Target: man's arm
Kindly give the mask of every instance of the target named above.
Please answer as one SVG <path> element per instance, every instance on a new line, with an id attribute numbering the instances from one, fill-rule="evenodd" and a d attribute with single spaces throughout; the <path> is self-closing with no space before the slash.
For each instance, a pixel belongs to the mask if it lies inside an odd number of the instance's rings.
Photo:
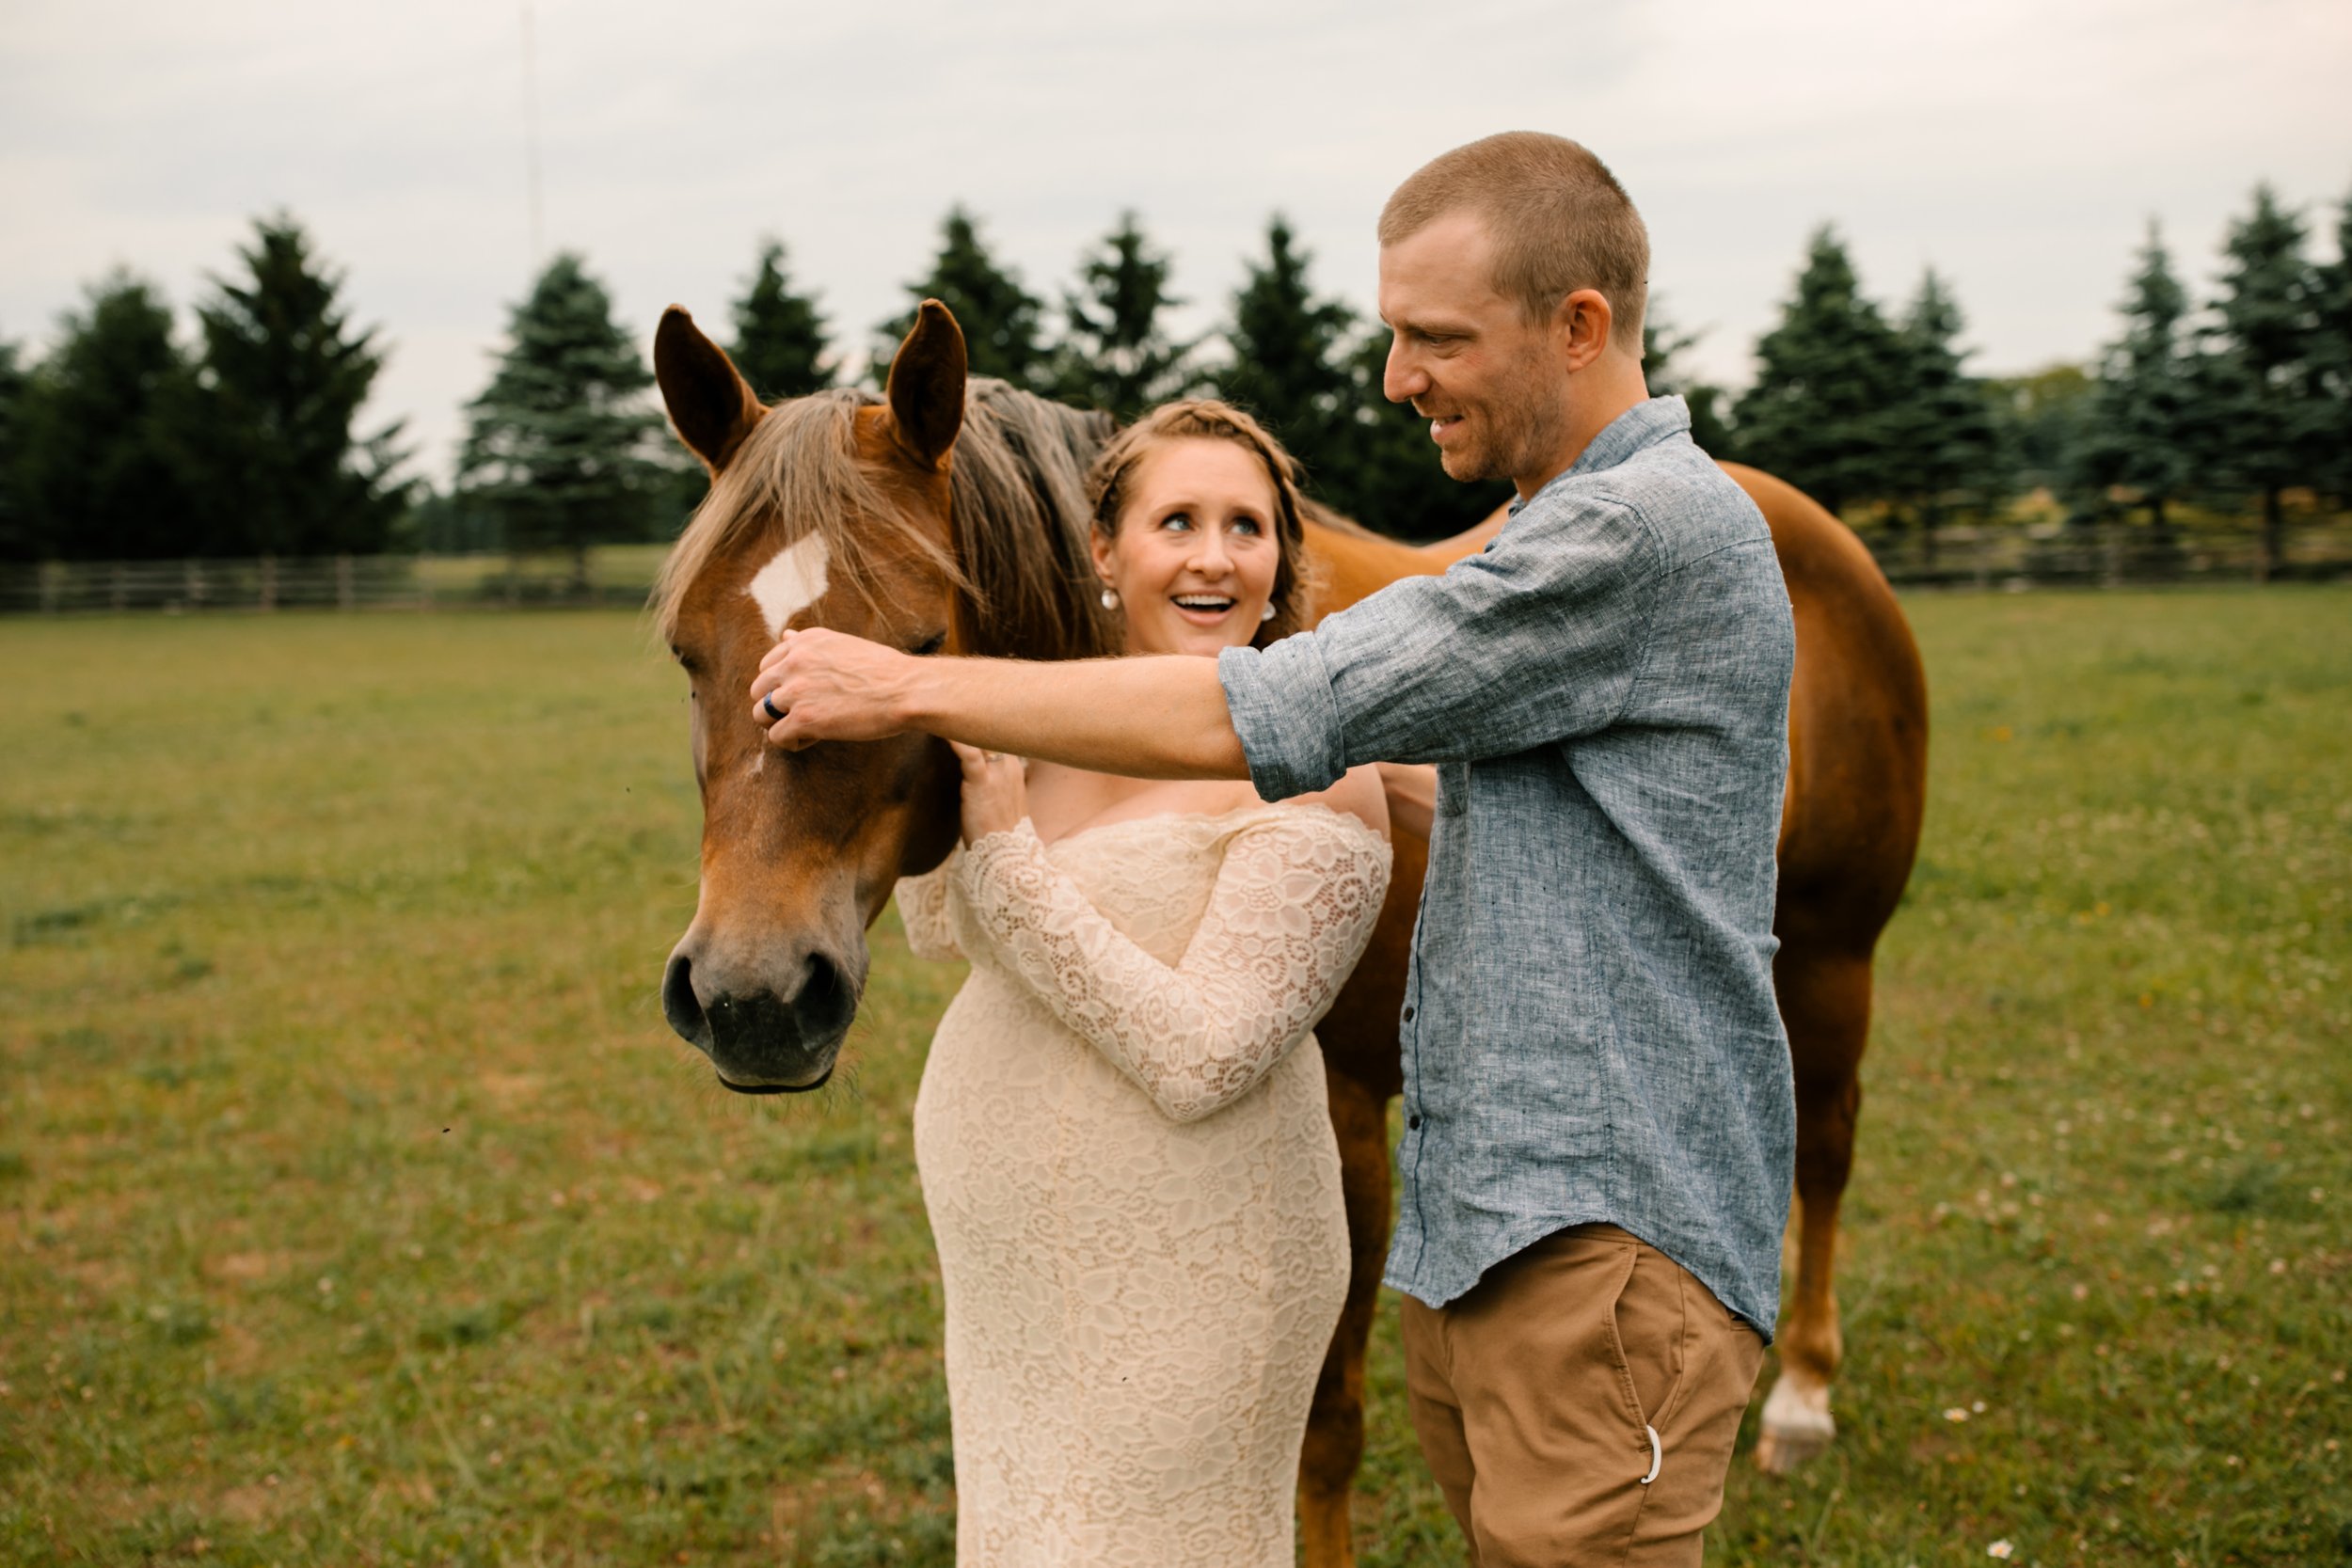
<path id="1" fill-rule="evenodd" d="M 1248 771 L 1214 659 L 1183 656 L 1140 657 L 1062 662 L 917 657 L 845 634 L 814 628 L 787 632 L 765 659 L 751 690 L 754 716 L 768 726 L 770 743 L 795 750 L 822 739 L 861 740 L 917 730 L 983 748 L 1096 771 L 1143 778 L 1248 778 Z M 765 705 L 770 699 L 787 717 L 772 722 Z"/>

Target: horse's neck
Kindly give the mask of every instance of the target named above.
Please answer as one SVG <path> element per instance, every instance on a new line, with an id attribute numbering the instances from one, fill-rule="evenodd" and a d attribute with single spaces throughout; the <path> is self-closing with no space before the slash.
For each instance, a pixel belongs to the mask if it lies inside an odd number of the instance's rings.
<path id="1" fill-rule="evenodd" d="M 1306 519 L 1305 531 L 1307 549 L 1314 563 L 1317 587 L 1314 620 L 1349 606 L 1391 582 L 1408 576 L 1440 574 L 1456 560 L 1477 552 L 1499 530 L 1506 515 L 1501 512 L 1476 527 L 1450 539 L 1417 546 L 1367 531 L 1355 525 Z"/>

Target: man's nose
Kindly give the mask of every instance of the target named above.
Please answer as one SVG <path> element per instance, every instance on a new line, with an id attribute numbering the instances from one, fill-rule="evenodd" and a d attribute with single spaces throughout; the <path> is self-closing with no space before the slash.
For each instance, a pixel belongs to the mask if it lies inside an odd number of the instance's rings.
<path id="1" fill-rule="evenodd" d="M 1429 389 L 1430 382 L 1426 372 L 1417 364 L 1401 337 L 1393 337 L 1384 368 L 1383 392 L 1388 401 L 1402 404 L 1422 395 Z"/>

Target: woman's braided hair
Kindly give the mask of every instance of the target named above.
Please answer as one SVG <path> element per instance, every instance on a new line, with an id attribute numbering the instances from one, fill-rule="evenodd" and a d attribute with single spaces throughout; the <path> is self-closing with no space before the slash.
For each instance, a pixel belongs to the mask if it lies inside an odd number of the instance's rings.
<path id="1" fill-rule="evenodd" d="M 1309 611 L 1309 587 L 1297 465 L 1278 440 L 1247 412 L 1215 399 L 1187 399 L 1162 404 L 1114 436 L 1092 463 L 1087 477 L 1087 494 L 1092 509 L 1092 527 L 1107 541 L 1115 537 L 1134 475 L 1145 456 L 1168 442 L 1188 439 L 1222 440 L 1249 451 L 1266 471 L 1276 498 L 1275 533 L 1278 546 L 1278 564 L 1270 603 L 1276 613 L 1261 625 L 1250 644 L 1263 647 L 1303 627 Z"/>

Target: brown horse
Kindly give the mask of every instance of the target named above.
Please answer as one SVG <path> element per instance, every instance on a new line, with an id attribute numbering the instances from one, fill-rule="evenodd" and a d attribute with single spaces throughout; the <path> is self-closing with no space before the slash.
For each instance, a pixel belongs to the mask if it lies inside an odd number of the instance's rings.
<path id="1" fill-rule="evenodd" d="M 914 651 L 1058 658 L 1113 651 L 1087 563 L 1082 473 L 1111 422 L 967 374 L 961 335 L 944 308 L 927 301 L 893 363 L 884 398 L 841 389 L 764 409 L 723 355 L 674 307 L 656 336 L 657 375 L 676 430 L 712 470 L 712 490 L 665 567 L 655 610 L 693 689 L 693 756 L 706 807 L 700 905 L 663 977 L 663 1008 L 676 1031 L 709 1055 L 723 1083 L 750 1093 L 811 1090 L 829 1078 L 866 976 L 866 933 L 898 879 L 935 867 L 956 836 L 958 771 L 944 743 L 920 736 L 772 753 L 741 710 L 753 673 L 783 625 L 827 626 Z M 1924 800 L 1925 695 L 1918 657 L 1899 608 L 1867 554 L 1845 529 L 1792 488 L 1750 469 L 1729 469 L 1769 518 L 1795 609 L 1799 655 L 1791 707 L 1792 761 L 1780 844 L 1778 993 L 1795 1060 L 1799 1119 L 1800 1262 L 1758 1459 L 1785 1470 L 1829 1441 L 1828 1389 L 1841 1354 L 1831 1282 L 1837 1206 L 1850 1165 L 1874 944 L 1908 878 Z M 1351 1562 L 1347 1494 L 1362 1448 L 1363 1358 L 1391 1218 L 1386 1103 L 1400 1091 L 1397 1022 L 1426 845 L 1400 832 L 1391 891 L 1370 949 L 1321 1027 L 1354 1256 L 1350 1293 L 1320 1381 L 1300 1466 L 1301 1524 L 1311 1565 Z M 1318 618 L 1406 575 L 1437 572 L 1484 545 L 1498 520 L 1445 544 L 1417 549 L 1322 516 L 1309 530 Z"/>

